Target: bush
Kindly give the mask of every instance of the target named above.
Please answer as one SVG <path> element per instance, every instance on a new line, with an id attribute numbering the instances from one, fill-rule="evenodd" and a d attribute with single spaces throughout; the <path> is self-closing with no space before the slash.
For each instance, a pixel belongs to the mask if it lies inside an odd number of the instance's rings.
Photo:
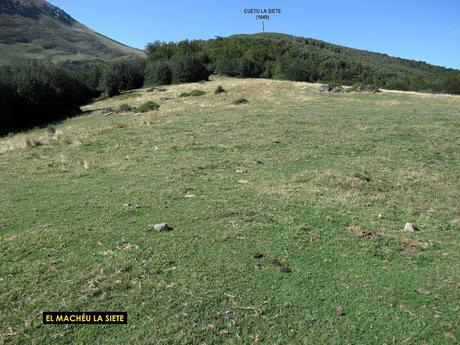
<path id="1" fill-rule="evenodd" d="M 144 82 L 144 60 L 121 60 L 105 68 L 102 73 L 100 84 L 100 88 L 110 97 L 119 95 L 121 92 L 142 87 Z"/>
<path id="2" fill-rule="evenodd" d="M 90 100 L 92 96 L 91 90 L 65 70 L 53 65 L 46 65 L 34 62 L 28 62 L 9 66 L 0 66 L 0 108 L 1 114 L 0 135 L 13 131 L 21 130 L 50 123 L 78 113 L 80 105 Z"/>
<path id="3" fill-rule="evenodd" d="M 85 71 L 79 71 L 82 79 L 80 79 L 88 88 L 94 92 L 96 96 L 100 94 L 103 90 L 101 90 L 101 81 L 103 72 L 105 67 L 103 65 L 99 64 L 91 67 L 89 70 Z"/>
<path id="4" fill-rule="evenodd" d="M 217 63 L 216 68 L 216 72 L 217 72 L 224 75 L 231 76 L 238 76 L 239 74 L 239 67 L 240 63 L 239 62 L 240 58 L 223 58 Z"/>
<path id="5" fill-rule="evenodd" d="M 378 87 L 374 85 L 356 84 L 351 87 L 347 89 L 347 92 L 367 92 L 376 93 L 380 92 L 380 91 Z"/>
<path id="6" fill-rule="evenodd" d="M 214 94 L 218 95 L 224 93 L 226 93 L 226 91 L 223 87 L 219 85 L 214 92 Z"/>
<path id="7" fill-rule="evenodd" d="M 238 75 L 245 78 L 256 77 L 261 76 L 259 75 L 263 73 L 263 68 L 252 60 L 244 57 L 240 59 L 238 67 Z"/>
<path id="8" fill-rule="evenodd" d="M 159 61 L 153 61 L 148 63 L 146 67 L 145 74 L 145 82 L 147 85 L 151 85 L 155 86 L 160 85 L 168 85 L 172 83 L 172 71 L 169 64 L 166 60 L 161 60 Z"/>
<path id="9" fill-rule="evenodd" d="M 148 101 L 139 107 L 135 109 L 135 112 L 138 113 L 146 113 L 146 112 L 159 110 L 160 106 L 156 103 L 152 101 Z"/>
<path id="10" fill-rule="evenodd" d="M 204 95 L 207 92 L 200 90 L 196 90 L 198 89 L 194 90 L 193 90 L 187 93 L 183 93 L 178 96 L 181 97 L 183 98 L 186 97 L 196 97 Z"/>
<path id="11" fill-rule="evenodd" d="M 246 99 L 244 98 L 240 98 L 236 100 L 232 103 L 236 105 L 242 104 L 246 104 L 250 102 Z"/>
<path id="12" fill-rule="evenodd" d="M 132 111 L 132 107 L 127 104 L 121 104 L 118 109 L 119 112 L 130 112 Z"/>
<path id="13" fill-rule="evenodd" d="M 446 92 L 451 94 L 455 94 L 459 95 L 460 93 L 460 75 L 455 76 L 453 75 L 448 77 L 445 83 L 444 88 Z"/>
<path id="14" fill-rule="evenodd" d="M 190 54 L 186 54 L 184 55 L 177 55 L 173 57 L 170 61 L 170 65 L 172 73 L 172 79 L 173 83 L 177 83 L 196 82 L 204 80 L 208 80 L 210 73 L 207 69 L 205 64 L 201 61 Z"/>
<path id="15" fill-rule="evenodd" d="M 236 58 L 224 58 L 220 60 L 216 67 L 216 70 L 218 73 L 230 76 L 247 77 L 258 77 L 264 72 L 264 68 L 258 63 L 248 58 L 244 57 L 240 57 Z"/>

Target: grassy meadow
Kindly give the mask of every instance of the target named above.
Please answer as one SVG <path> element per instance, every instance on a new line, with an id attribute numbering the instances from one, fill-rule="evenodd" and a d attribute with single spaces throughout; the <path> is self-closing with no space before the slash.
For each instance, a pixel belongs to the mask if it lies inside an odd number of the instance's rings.
<path id="1" fill-rule="evenodd" d="M 256 79 L 214 78 L 211 82 L 169 86 L 165 92 L 153 92 L 143 89 L 85 106 L 85 115 L 49 127 L 0 138 L 0 344 L 440 344 L 460 343 L 460 166 L 460 97 L 399 92 L 319 94 L 314 84 Z M 80 325 L 41 325 L 42 311 L 128 311 L 130 324 L 124 326 Z M 102 115 L 124 104 L 137 108 L 149 100 L 160 104 L 160 110 L 143 113 L 126 112 L 111 116 Z M 174 228 L 169 232 L 157 232 L 152 225 L 165 222 Z M 196 89 L 206 91 L 201 97 L 178 97 Z M 420 231 L 403 231 L 407 222 L 416 224 Z M 215 96 L 217 85 L 222 85 L 226 92 Z M 244 97 L 249 103 L 235 102 Z"/>

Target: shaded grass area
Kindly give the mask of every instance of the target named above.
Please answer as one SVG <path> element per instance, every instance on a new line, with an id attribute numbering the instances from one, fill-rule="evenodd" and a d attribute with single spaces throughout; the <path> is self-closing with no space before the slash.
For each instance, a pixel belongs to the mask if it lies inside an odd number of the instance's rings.
<path id="1" fill-rule="evenodd" d="M 362 343 L 453 344 L 458 342 L 459 256 L 459 129 L 460 101 L 456 98 L 384 93 L 376 95 L 359 94 L 331 95 L 315 94 L 306 84 L 269 81 L 218 79 L 228 94 L 215 96 L 216 81 L 202 86 L 208 93 L 198 99 L 175 99 L 164 104 L 159 112 L 103 119 L 97 113 L 57 125 L 57 134 L 72 140 L 57 139 L 36 147 L 16 148 L 0 152 L 0 262 L 0 338 L 6 344 L 39 343 L 206 343 L 211 344 Z M 41 326 L 40 312 L 47 310 L 119 310 L 129 312 L 128 326 Z M 350 225 L 379 233 L 374 239 L 348 231 Z M 172 232 L 161 233 L 151 230 L 151 224 L 166 222 L 175 228 Z M 232 106 L 229 101 L 244 96 L 252 101 L 243 108 Z M 405 222 L 415 222 L 422 231 L 412 233 L 402 232 Z M 170 87 L 168 97 L 192 89 L 194 85 Z M 128 104 L 133 108 L 153 97 L 148 94 Z M 2 140 L 2 146 L 17 139 L 13 137 Z M 427 296 L 414 291 L 421 288 L 428 290 Z M 409 239 L 416 249 L 406 251 Z M 341 306 L 346 315 L 336 315 Z M 41 135 L 37 129 L 27 136 Z M 94 104 L 96 110 L 106 103 Z"/>

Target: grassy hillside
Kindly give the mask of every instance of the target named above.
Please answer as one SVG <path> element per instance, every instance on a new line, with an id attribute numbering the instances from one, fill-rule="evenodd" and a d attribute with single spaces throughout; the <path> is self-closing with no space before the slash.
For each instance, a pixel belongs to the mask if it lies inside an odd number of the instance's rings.
<path id="1" fill-rule="evenodd" d="M 458 303 L 459 298 L 460 150 L 460 97 L 396 92 L 373 94 L 319 94 L 313 84 L 256 79 L 219 79 L 207 83 L 170 86 L 166 92 L 147 92 L 146 88 L 86 106 L 87 115 L 69 120 L 47 130 L 36 130 L 0 139 L 0 344 L 42 343 L 245 344 L 375 344 L 455 344 L 460 341 Z M 128 326 L 41 326 L 41 311 L 123 310 L 129 313 Z M 113 116 L 101 115 L 124 104 L 137 107 L 150 100 L 160 104 L 160 110 L 139 114 L 128 112 Z M 152 230 L 152 224 L 166 222 L 175 229 L 162 233 Z M 201 97 L 178 97 L 195 89 L 206 91 Z M 417 224 L 419 232 L 403 231 L 406 221 Z M 221 85 L 228 92 L 214 96 L 217 85 Z M 239 97 L 249 100 L 247 104 L 233 104 Z"/>
<path id="2" fill-rule="evenodd" d="M 15 0 L 2 0 L 0 7 L 0 63 L 8 63 L 15 62 L 19 59 L 30 59 L 69 64 L 110 61 L 117 58 L 141 57 L 145 54 L 141 51 L 124 45 L 95 32 L 77 21 L 63 11 L 45 1 Z"/>

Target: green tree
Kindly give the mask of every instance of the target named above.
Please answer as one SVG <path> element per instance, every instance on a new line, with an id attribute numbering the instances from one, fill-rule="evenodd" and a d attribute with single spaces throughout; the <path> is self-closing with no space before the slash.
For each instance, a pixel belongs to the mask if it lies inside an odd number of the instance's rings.
<path id="1" fill-rule="evenodd" d="M 172 79 L 174 83 L 196 82 L 209 79 L 209 72 L 204 63 L 189 53 L 184 55 L 177 55 L 172 58 L 170 62 L 172 73 Z"/>
<path id="2" fill-rule="evenodd" d="M 101 78 L 101 89 L 109 95 L 110 97 L 118 95 L 123 91 L 129 90 L 142 87 L 144 82 L 144 76 L 145 62 L 141 60 L 121 60 L 104 69 Z"/>
<path id="3" fill-rule="evenodd" d="M 150 86 L 163 85 L 168 85 L 172 83 L 172 72 L 169 64 L 167 60 L 161 60 L 157 61 L 152 61 L 147 63 L 145 73 L 145 83 Z"/>

